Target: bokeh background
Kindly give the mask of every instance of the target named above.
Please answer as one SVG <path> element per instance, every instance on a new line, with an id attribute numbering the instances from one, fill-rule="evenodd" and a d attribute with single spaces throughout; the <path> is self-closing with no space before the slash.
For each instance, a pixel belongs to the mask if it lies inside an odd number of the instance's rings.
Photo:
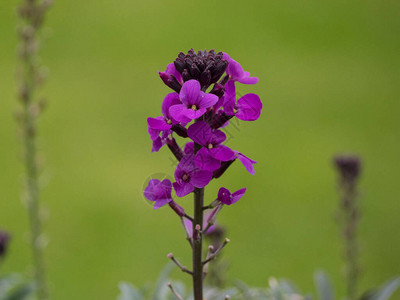
<path id="1" fill-rule="evenodd" d="M 330 273 L 341 296 L 345 288 L 341 280 L 340 240 L 334 218 L 337 201 L 337 188 L 331 157 L 338 152 L 358 153 L 363 157 L 364 169 L 360 186 L 363 212 L 360 231 L 363 269 L 362 289 L 375 286 L 400 272 L 400 207 L 399 203 L 400 153 L 400 71 L 400 5 L 398 1 L 384 0 L 345 1 L 341 0 L 221 1 L 124 0 L 72 1 L 58 0 L 50 11 L 43 34 L 47 37 L 40 56 L 51 72 L 43 91 L 50 105 L 39 123 L 40 135 L 39 144 L 44 160 L 42 200 L 48 216 L 44 227 L 50 242 L 46 250 L 49 280 L 53 299 L 114 299 L 118 293 L 117 282 L 124 280 L 140 285 L 153 280 L 167 261 L 166 254 L 172 251 L 186 264 L 190 265 L 190 252 L 178 219 L 166 208 L 154 212 L 141 195 L 145 180 L 154 173 L 174 174 L 168 149 L 152 154 L 145 118 L 159 115 L 161 102 L 168 89 L 159 79 L 157 71 L 163 70 L 182 50 L 212 48 L 227 52 L 260 80 L 256 86 L 240 86 L 239 93 L 254 92 L 261 96 L 264 106 L 261 119 L 254 123 L 241 123 L 229 142 L 230 146 L 258 160 L 255 177 L 249 175 L 239 163 L 235 163 L 224 177 L 209 186 L 206 195 L 212 201 L 220 185 L 235 189 L 249 187 L 246 196 L 235 205 L 223 211 L 219 222 L 227 227 L 232 241 L 223 256 L 232 263 L 227 276 L 231 281 L 237 277 L 254 286 L 265 286 L 270 276 L 291 278 L 305 291 L 312 291 L 314 270 L 320 268 Z M 15 10 L 18 0 L 1 0 L 0 5 L 0 98 L 0 227 L 12 232 L 13 238 L 8 258 L 2 267 L 3 272 L 20 271 L 29 272 L 30 258 L 26 213 L 20 200 L 21 166 L 13 112 L 16 108 L 14 74 L 16 50 Z M 185 206 L 192 206 L 188 197 L 178 202 Z M 176 272 L 174 278 L 184 278 L 183 274 Z"/>

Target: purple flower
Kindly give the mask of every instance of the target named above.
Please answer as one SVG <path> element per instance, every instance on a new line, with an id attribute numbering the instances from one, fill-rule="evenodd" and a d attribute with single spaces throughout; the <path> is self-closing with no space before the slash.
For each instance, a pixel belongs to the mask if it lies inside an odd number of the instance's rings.
<path id="1" fill-rule="evenodd" d="M 199 169 L 194 162 L 194 154 L 186 154 L 181 160 L 177 166 L 174 176 L 175 176 L 176 182 L 172 183 L 178 197 L 182 197 L 192 192 L 193 192 L 194 188 L 203 188 L 211 181 L 213 173 L 209 171 Z"/>
<path id="2" fill-rule="evenodd" d="M 230 79 L 234 81 L 237 81 L 244 84 L 255 84 L 259 81 L 257 77 L 250 77 L 250 73 L 249 72 L 245 72 L 239 63 L 232 59 L 228 54 L 224 53 L 223 58 L 229 62 L 228 66 L 226 69 L 226 74 L 229 75 Z"/>
<path id="3" fill-rule="evenodd" d="M 257 163 L 257 161 L 255 161 L 249 158 L 243 154 L 237 151 L 234 151 L 236 155 L 236 158 L 239 159 L 239 160 L 250 174 L 254 175 L 255 173 L 255 171 L 253 165 Z"/>
<path id="4" fill-rule="evenodd" d="M 188 136 L 195 142 L 203 146 L 197 153 L 195 159 L 196 166 L 204 170 L 213 171 L 219 168 L 221 164 L 221 161 L 226 161 L 231 160 L 235 158 L 235 153 L 227 146 L 220 144 L 226 140 L 226 135 L 222 131 L 218 130 L 212 130 L 208 124 L 204 121 L 200 121 L 191 125 L 188 129 Z"/>
<path id="5" fill-rule="evenodd" d="M 160 137 L 160 131 L 158 130 L 153 129 L 149 128 L 148 130 L 153 141 L 152 148 L 152 152 L 157 152 L 167 143 L 168 139 L 170 139 L 169 135 L 173 133 L 172 132 L 171 130 L 162 131 Z M 154 136 L 154 140 L 153 138 Z"/>
<path id="6" fill-rule="evenodd" d="M 149 182 L 147 187 L 145 188 L 144 195 L 149 201 L 151 201 L 155 202 L 154 207 L 154 209 L 157 209 L 172 201 L 173 201 L 171 194 L 172 190 L 171 180 L 165 179 L 161 181 L 157 179 L 151 179 Z"/>
<path id="7" fill-rule="evenodd" d="M 229 190 L 223 187 L 221 187 L 218 193 L 218 197 L 217 200 L 226 205 L 230 205 L 235 203 L 243 196 L 246 191 L 246 188 L 243 188 L 235 192 L 232 193 L 231 194 Z"/>
<path id="8" fill-rule="evenodd" d="M 245 121 L 253 121 L 257 120 L 260 116 L 261 111 L 262 107 L 262 103 L 258 95 L 251 93 L 245 95 L 240 98 L 236 101 L 236 94 L 234 81 L 231 80 L 226 83 L 225 88 L 224 103 L 223 105 L 225 113 L 230 116 L 235 115 L 239 119 Z"/>
<path id="9" fill-rule="evenodd" d="M 161 109 L 163 117 L 161 116 L 154 118 L 149 117 L 147 120 L 148 126 L 148 131 L 152 140 L 156 140 L 159 136 L 162 131 L 169 131 L 173 124 L 174 125 L 180 123 L 172 117 L 169 112 L 169 108 L 173 105 L 180 104 L 179 95 L 176 93 L 170 93 L 164 98 Z M 170 133 L 168 132 L 167 136 Z M 165 139 L 165 134 L 164 137 Z"/>
<path id="10" fill-rule="evenodd" d="M 169 108 L 169 112 L 173 118 L 180 122 L 188 123 L 191 120 L 197 119 L 203 115 L 207 110 L 208 108 L 213 106 L 218 100 L 218 96 L 211 94 L 207 94 L 201 91 L 200 83 L 196 80 L 190 80 L 185 82 L 180 92 L 179 97 L 182 103 L 181 104 L 173 105 Z"/>
<path id="11" fill-rule="evenodd" d="M 4 256 L 7 250 L 7 248 L 10 237 L 8 233 L 0 230 L 0 258 Z"/>
<path id="12" fill-rule="evenodd" d="M 183 83 L 182 75 L 176 70 L 174 63 L 170 63 L 167 67 L 166 71 L 164 72 L 159 72 L 160 77 L 167 86 L 171 88 L 177 92 L 179 92 Z"/>

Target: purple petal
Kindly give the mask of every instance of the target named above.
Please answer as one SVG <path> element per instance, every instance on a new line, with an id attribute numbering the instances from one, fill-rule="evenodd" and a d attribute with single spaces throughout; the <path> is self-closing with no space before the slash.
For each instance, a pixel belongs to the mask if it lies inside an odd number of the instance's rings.
<path id="1" fill-rule="evenodd" d="M 234 111 L 236 99 L 236 95 L 234 81 L 230 80 L 226 83 L 225 88 L 225 90 L 223 106 L 224 110 L 227 115 L 234 115 Z"/>
<path id="2" fill-rule="evenodd" d="M 220 144 L 226 140 L 226 136 L 225 133 L 219 130 L 216 130 L 212 132 L 212 136 L 209 142 L 213 144 L 213 145 L 217 145 Z"/>
<path id="3" fill-rule="evenodd" d="M 242 78 L 238 80 L 237 81 L 243 84 L 255 84 L 257 83 L 259 79 L 256 77 L 249 77 L 249 72 L 244 72 L 245 74 L 246 75 Z"/>
<path id="4" fill-rule="evenodd" d="M 153 141 L 158 138 L 161 132 L 161 130 L 155 129 L 149 127 L 148 130 L 148 132 L 150 136 Z"/>
<path id="5" fill-rule="evenodd" d="M 152 149 L 151 151 L 154 152 L 158 152 L 164 145 L 164 143 L 163 143 L 161 138 L 159 137 L 157 137 L 157 138 L 153 140 Z"/>
<path id="6" fill-rule="evenodd" d="M 212 157 L 209 153 L 208 149 L 206 148 L 201 148 L 197 153 L 195 157 L 195 163 L 197 167 L 203 170 L 210 171 L 214 171 L 216 170 L 220 167 L 221 163 L 220 161 Z"/>
<path id="7" fill-rule="evenodd" d="M 230 200 L 231 198 L 231 194 L 229 190 L 223 187 L 221 187 L 218 192 L 217 200 L 218 200 L 224 204 L 230 205 L 231 204 Z"/>
<path id="8" fill-rule="evenodd" d="M 191 174 L 191 178 L 190 183 L 194 185 L 194 186 L 198 188 L 202 188 L 206 186 L 211 180 L 213 175 L 213 172 L 202 170 L 196 170 Z"/>
<path id="9" fill-rule="evenodd" d="M 183 218 L 183 224 L 186 232 L 189 237 L 192 237 L 193 231 L 193 226 L 192 221 L 186 218 Z"/>
<path id="10" fill-rule="evenodd" d="M 161 108 L 163 116 L 168 119 L 172 118 L 169 112 L 169 108 L 173 105 L 181 104 L 178 93 L 171 93 L 167 94 L 163 101 Z"/>
<path id="11" fill-rule="evenodd" d="M 173 75 L 177 80 L 178 82 L 182 84 L 183 83 L 182 76 L 176 69 L 174 63 L 169 63 L 165 72 L 166 73 L 169 75 Z"/>
<path id="12" fill-rule="evenodd" d="M 222 161 L 227 161 L 231 160 L 235 158 L 235 152 L 231 149 L 228 147 L 224 145 L 218 145 L 218 146 L 209 150 L 211 156 L 216 159 Z"/>
<path id="13" fill-rule="evenodd" d="M 184 153 L 187 154 L 193 154 L 194 152 L 194 142 L 189 142 L 185 144 L 184 149 Z"/>
<path id="14" fill-rule="evenodd" d="M 212 131 L 209 125 L 204 121 L 200 121 L 193 124 L 188 128 L 187 132 L 189 137 L 195 142 L 201 145 L 206 146 L 210 141 L 212 137 Z"/>
<path id="15" fill-rule="evenodd" d="M 160 117 L 153 118 L 149 117 L 147 120 L 147 121 L 149 128 L 159 130 L 167 130 L 171 128 L 171 125 L 167 124 L 167 123 L 162 116 L 158 116 Z"/>
<path id="16" fill-rule="evenodd" d="M 172 201 L 172 199 L 164 199 L 156 201 L 153 207 L 153 209 L 157 209 Z"/>
<path id="17" fill-rule="evenodd" d="M 249 158 L 241 153 L 237 152 L 237 157 L 239 160 L 244 166 L 249 173 L 253 175 L 255 174 L 255 171 L 253 165 L 257 163 L 257 161 L 255 161 Z"/>
<path id="18" fill-rule="evenodd" d="M 237 202 L 245 193 L 246 192 L 246 188 L 243 188 L 239 190 L 233 193 L 232 192 L 231 199 L 231 204 L 233 204 Z"/>
<path id="19" fill-rule="evenodd" d="M 183 84 L 182 88 L 179 95 L 182 102 L 184 104 L 188 106 L 190 105 L 196 104 L 201 96 L 200 91 L 200 83 L 196 80 L 189 80 Z"/>
<path id="20" fill-rule="evenodd" d="M 239 63 L 232 59 L 230 59 L 229 62 L 228 66 L 226 70 L 226 73 L 230 76 L 232 80 L 236 81 L 239 79 L 243 78 L 245 75 L 245 73 L 243 69 Z"/>
<path id="21" fill-rule="evenodd" d="M 176 105 L 172 105 L 169 109 L 169 113 L 171 116 L 173 118 L 179 122 L 183 122 L 187 121 L 187 119 L 184 114 L 184 112 L 187 108 L 186 105 L 182 104 L 178 104 Z"/>
<path id="22" fill-rule="evenodd" d="M 151 179 L 148 184 L 148 185 L 145 189 L 144 194 L 147 199 L 151 201 L 168 201 L 165 203 L 167 203 L 172 200 L 171 193 L 172 189 L 170 180 L 166 179 L 160 182 L 160 180 L 156 179 Z"/>
<path id="23" fill-rule="evenodd" d="M 207 109 L 205 108 L 201 108 L 197 110 L 194 110 L 190 108 L 185 108 L 182 113 L 187 119 L 194 120 L 199 118 L 205 113 Z"/>
<path id="24" fill-rule="evenodd" d="M 236 117 L 242 120 L 247 121 L 253 121 L 258 119 L 260 115 L 262 107 L 262 103 L 258 95 L 254 94 L 250 93 L 252 94 L 247 94 L 240 98 L 237 105 L 238 111 L 236 114 Z"/>
<path id="25" fill-rule="evenodd" d="M 218 96 L 217 96 L 213 94 L 204 94 L 204 97 L 200 100 L 202 101 L 198 104 L 199 106 L 199 108 L 208 108 L 214 105 L 218 102 L 219 99 Z"/>
<path id="26" fill-rule="evenodd" d="M 183 182 L 182 184 L 177 183 L 179 182 L 174 182 L 173 185 L 175 191 L 177 196 L 179 197 L 183 197 L 187 195 L 192 192 L 193 192 L 194 188 L 194 186 L 190 183 Z"/>

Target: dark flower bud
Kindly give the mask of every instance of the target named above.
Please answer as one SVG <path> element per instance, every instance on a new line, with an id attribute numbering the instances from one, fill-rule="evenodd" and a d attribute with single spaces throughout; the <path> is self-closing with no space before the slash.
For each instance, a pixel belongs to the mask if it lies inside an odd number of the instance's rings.
<path id="1" fill-rule="evenodd" d="M 173 75 L 170 75 L 170 77 L 167 83 L 167 87 L 168 86 L 172 89 L 178 93 L 180 92 L 182 86 L 181 85 Z"/>
<path id="2" fill-rule="evenodd" d="M 228 65 L 228 61 L 226 60 L 222 60 L 218 62 L 215 67 L 215 70 L 212 77 L 212 82 L 215 82 L 219 80 L 219 79 L 224 73 Z"/>
<path id="3" fill-rule="evenodd" d="M 337 156 L 334 160 L 337 168 L 343 180 L 351 183 L 355 181 L 358 177 L 360 173 L 361 166 L 361 162 L 359 157 L 355 156 Z"/>
<path id="4" fill-rule="evenodd" d="M 182 73 L 182 77 L 184 81 L 187 81 L 193 79 L 191 75 L 189 73 L 187 69 L 185 69 Z"/>
<path id="5" fill-rule="evenodd" d="M 197 65 L 193 63 L 191 66 L 190 71 L 191 74 L 193 78 L 197 79 L 197 77 L 198 79 L 201 73 Z"/>
<path id="6" fill-rule="evenodd" d="M 170 139 L 168 138 L 166 141 L 168 147 L 173 154 L 179 162 L 181 160 L 184 154 L 182 150 L 179 146 L 174 138 Z"/>
<path id="7" fill-rule="evenodd" d="M 185 216 L 185 211 L 182 207 L 172 200 L 172 201 L 169 202 L 169 206 L 176 212 L 178 216 L 183 217 Z"/>
<path id="8" fill-rule="evenodd" d="M 206 69 L 206 70 L 202 72 L 200 76 L 200 81 L 199 79 L 201 87 L 208 87 L 210 83 L 211 79 L 211 75 L 210 71 Z"/>
<path id="9" fill-rule="evenodd" d="M 222 126 L 229 120 L 233 117 L 228 115 L 224 112 L 221 113 L 216 115 L 215 115 L 213 119 L 210 124 L 210 127 L 213 129 L 217 129 Z"/>
<path id="10" fill-rule="evenodd" d="M 9 234 L 5 232 L 0 230 L 0 258 L 4 256 L 7 250 L 8 243 L 10 238 Z"/>
<path id="11" fill-rule="evenodd" d="M 210 92 L 210 93 L 214 94 L 220 98 L 224 95 L 224 86 L 222 84 L 216 83 Z"/>
<path id="12" fill-rule="evenodd" d="M 186 64 L 183 58 L 179 57 L 174 61 L 174 63 L 175 67 L 179 73 L 182 73 L 184 71 Z"/>

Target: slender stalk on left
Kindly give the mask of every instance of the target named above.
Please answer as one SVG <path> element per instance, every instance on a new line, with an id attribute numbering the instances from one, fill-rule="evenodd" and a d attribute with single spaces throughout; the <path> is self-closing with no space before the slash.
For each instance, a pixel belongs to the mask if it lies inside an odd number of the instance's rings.
<path id="1" fill-rule="evenodd" d="M 44 106 L 44 102 L 37 99 L 37 90 L 42 80 L 41 68 L 38 63 L 39 37 L 39 31 L 42 26 L 44 17 L 52 1 L 23 0 L 18 8 L 18 38 L 19 42 L 18 49 L 18 65 L 17 69 L 18 97 L 20 108 L 17 112 L 17 118 L 22 140 L 23 154 L 25 173 L 25 183 L 24 192 L 26 199 L 30 228 L 30 239 L 34 269 L 34 277 L 38 299 L 43 300 L 48 299 L 48 293 L 45 274 L 45 269 L 42 238 L 42 221 L 40 215 L 40 197 L 38 179 L 38 174 L 36 134 L 37 130 L 36 122 L 38 117 Z"/>

